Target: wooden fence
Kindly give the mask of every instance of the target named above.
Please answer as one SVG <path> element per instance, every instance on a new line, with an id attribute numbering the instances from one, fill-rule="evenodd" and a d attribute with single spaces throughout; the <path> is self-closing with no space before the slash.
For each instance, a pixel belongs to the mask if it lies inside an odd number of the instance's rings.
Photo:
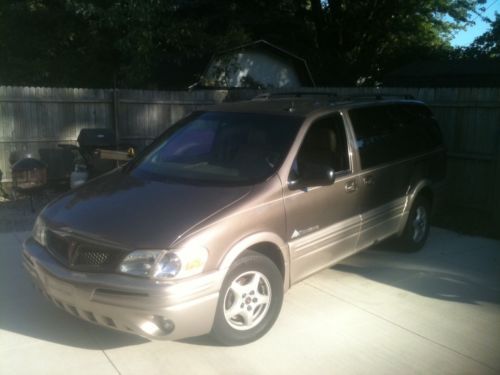
<path id="1" fill-rule="evenodd" d="M 178 91 L 162 92 L 156 91 L 68 89 L 50 88 L 0 87 L 0 168 L 4 173 L 4 181 L 10 181 L 10 158 L 16 156 L 31 155 L 48 163 L 50 179 L 63 178 L 69 174 L 72 163 L 71 153 L 57 147 L 58 144 L 69 143 L 74 145 L 81 128 L 107 128 L 116 129 L 121 142 L 142 146 L 150 141 L 172 124 L 199 107 L 225 100 L 227 96 L 227 91 Z"/>
<path id="2" fill-rule="evenodd" d="M 74 143 L 81 128 L 116 128 L 121 142 L 143 146 L 176 121 L 199 107 L 223 101 L 250 98 L 260 92 L 253 90 L 233 90 L 165 91 L 105 90 L 10 87 L 0 87 L 0 168 L 4 173 L 4 181 L 10 179 L 9 157 L 14 153 L 21 155 L 28 154 L 41 158 L 49 164 L 49 177 L 55 179 L 67 175 L 71 166 L 72 158 L 56 146 L 60 143 Z M 408 94 L 427 103 L 433 110 L 441 126 L 448 149 L 449 160 L 448 164 L 447 195 L 448 203 L 481 210 L 488 213 L 500 224 L 500 88 L 400 88 L 377 90 L 380 94 L 389 93 Z M 335 92 L 339 95 L 374 94 L 374 88 L 338 88 L 309 88 L 307 91 Z"/>

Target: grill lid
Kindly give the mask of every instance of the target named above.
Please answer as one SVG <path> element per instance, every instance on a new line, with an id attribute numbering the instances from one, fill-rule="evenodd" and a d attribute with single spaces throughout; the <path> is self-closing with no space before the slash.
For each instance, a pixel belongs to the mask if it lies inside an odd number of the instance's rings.
<path id="1" fill-rule="evenodd" d="M 37 159 L 33 158 L 26 158 L 16 161 L 12 167 L 12 171 L 13 173 L 20 172 L 24 172 L 31 171 L 39 169 L 40 170 L 44 170 L 47 168 L 45 164 L 41 161 Z"/>
<path id="2" fill-rule="evenodd" d="M 77 139 L 79 146 L 83 148 L 105 148 L 114 147 L 116 140 L 114 132 L 110 129 L 102 128 L 84 128 L 80 130 L 79 135 Z"/>

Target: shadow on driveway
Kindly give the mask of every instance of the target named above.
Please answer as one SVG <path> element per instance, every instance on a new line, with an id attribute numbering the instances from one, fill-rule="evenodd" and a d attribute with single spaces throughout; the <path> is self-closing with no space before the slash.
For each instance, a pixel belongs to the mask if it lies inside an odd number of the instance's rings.
<path id="1" fill-rule="evenodd" d="M 7 307 L 3 311 L 0 321 L 0 329 L 10 331 L 17 334 L 55 343 L 75 347 L 94 350 L 103 350 L 139 344 L 149 342 L 142 338 L 104 328 L 98 327 L 74 317 L 50 304 L 44 297 L 31 294 L 27 294 L 22 298 L 9 302 Z"/>
<path id="2" fill-rule="evenodd" d="M 473 304 L 478 304 L 481 302 L 486 302 L 500 304 L 500 292 L 493 289 L 487 284 L 474 281 L 465 274 L 460 274 L 441 271 L 431 271 L 420 268 L 413 268 L 409 267 L 399 268 L 375 266 L 360 266 L 345 264 L 338 264 L 334 270 L 356 274 L 377 282 L 382 283 L 417 294 L 427 297 L 450 301 Z"/>
<path id="3" fill-rule="evenodd" d="M 70 346 L 88 349 L 102 350 L 145 343 L 149 340 L 132 335 L 97 326 L 74 317 L 56 307 L 38 292 L 33 285 L 29 276 L 22 266 L 21 256 L 22 246 L 14 234 L 0 234 L 0 264 L 1 268 L 0 297 L 1 302 L 0 325 L 0 330 L 7 331 L 20 335 Z M 24 338 L 10 335 L 0 332 L 3 341 L 14 340 L 22 342 Z"/>
<path id="4" fill-rule="evenodd" d="M 500 304 L 500 242 L 482 238 L 466 237 L 455 235 L 442 242 L 438 235 L 431 239 L 422 251 L 415 253 L 404 253 L 397 251 L 395 243 L 384 243 L 359 254 L 336 265 L 332 269 L 341 272 L 355 274 L 374 281 L 388 285 L 426 297 L 450 301 L 472 304 L 478 304 L 482 302 Z"/>

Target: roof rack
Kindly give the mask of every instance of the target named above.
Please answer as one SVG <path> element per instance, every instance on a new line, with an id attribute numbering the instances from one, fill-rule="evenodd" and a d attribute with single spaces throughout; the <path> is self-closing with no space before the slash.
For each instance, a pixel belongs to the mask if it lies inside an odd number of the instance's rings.
<path id="1" fill-rule="evenodd" d="M 312 97 L 319 96 L 326 97 L 332 99 L 338 99 L 337 93 L 331 92 L 318 92 L 296 91 L 292 91 L 288 92 L 283 92 L 267 93 L 259 94 L 251 100 L 267 100 L 273 98 L 293 98 Z"/>
<path id="2" fill-rule="evenodd" d="M 375 94 L 354 94 L 342 96 L 341 100 L 357 100 L 370 99 L 381 100 L 391 98 L 398 98 L 408 100 L 413 100 L 415 99 L 413 95 L 409 94 L 384 93 L 377 93 Z"/>
<path id="3" fill-rule="evenodd" d="M 257 96 L 251 100 L 268 100 L 274 98 L 294 98 L 315 97 L 319 96 L 334 101 L 342 101 L 365 100 L 370 99 L 381 100 L 389 98 L 399 98 L 407 100 L 414 100 L 415 98 L 410 94 L 383 93 L 367 94 L 355 94 L 339 96 L 336 92 L 316 92 L 290 91 L 292 92 L 287 92 L 265 93 L 257 95 Z"/>

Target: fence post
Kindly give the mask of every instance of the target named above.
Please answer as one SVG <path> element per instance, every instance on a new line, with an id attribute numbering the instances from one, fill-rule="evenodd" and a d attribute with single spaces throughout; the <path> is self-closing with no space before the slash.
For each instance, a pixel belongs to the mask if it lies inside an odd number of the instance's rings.
<path id="1" fill-rule="evenodd" d="M 493 189 L 493 217 L 494 227 L 500 228 L 500 128 L 497 128 L 496 143 L 496 159 L 495 161 L 496 165 L 494 174 Z"/>
<path id="2" fill-rule="evenodd" d="M 119 101 L 118 97 L 119 93 L 117 87 L 116 89 L 116 85 L 113 89 L 113 129 L 115 133 L 115 149 L 119 149 Z"/>
<path id="3" fill-rule="evenodd" d="M 120 142 L 119 137 L 120 137 L 119 130 L 119 94 L 118 90 L 116 86 L 116 76 L 114 77 L 113 98 L 113 104 L 112 102 L 113 108 L 112 112 L 113 114 L 113 128 L 115 135 L 115 149 L 118 150 Z M 115 167 L 119 167 L 120 163 L 117 159 L 115 162 Z"/>

